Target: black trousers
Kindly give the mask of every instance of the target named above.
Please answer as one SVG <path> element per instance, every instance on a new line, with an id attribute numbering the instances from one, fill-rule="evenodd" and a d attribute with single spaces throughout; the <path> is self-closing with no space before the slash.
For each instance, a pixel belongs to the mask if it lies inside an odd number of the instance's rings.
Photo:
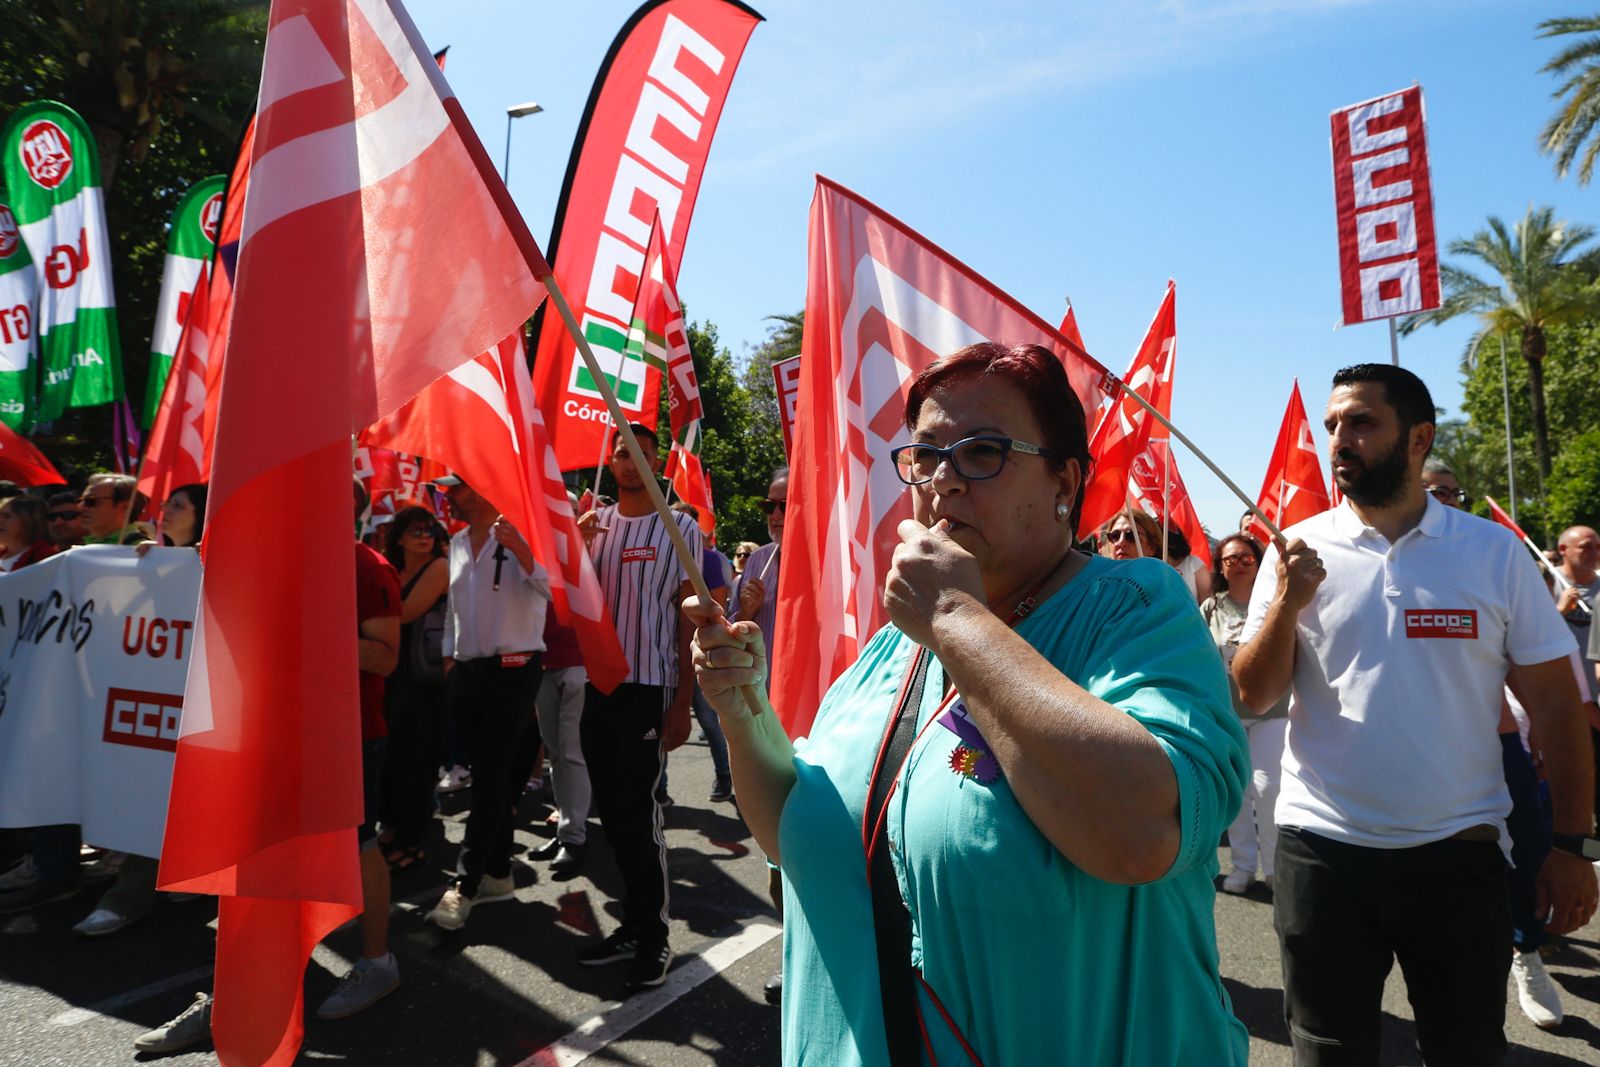
<path id="1" fill-rule="evenodd" d="M 392 829 L 395 846 L 409 848 L 419 847 L 435 809 L 434 793 L 442 750 L 441 741 L 445 711 L 445 692 L 443 684 L 419 681 L 403 668 L 386 678 L 384 708 L 389 742 L 385 766 L 381 820 L 386 831 Z"/>
<path id="2" fill-rule="evenodd" d="M 1405 849 L 1376 849 L 1338 842 L 1308 831 L 1284 827 L 1280 832 L 1275 885 L 1275 925 L 1280 939 L 1287 1018 L 1297 1067 L 1375 1067 L 1379 1062 L 1381 1000 L 1384 983 L 1395 959 L 1399 960 L 1416 1021 L 1419 1044 L 1426 1064 L 1465 1067 L 1502 1063 L 1505 1047 L 1503 1021 L 1512 938 L 1506 865 L 1497 843 L 1450 839 Z"/>
<path id="3" fill-rule="evenodd" d="M 471 803 L 461 855 L 462 875 L 457 883 L 465 896 L 476 896 L 482 876 L 509 877 L 514 825 L 513 808 L 525 781 L 513 781 L 515 755 L 526 731 L 533 726 L 536 697 L 542 675 L 541 657 L 536 654 L 522 667 L 502 667 L 497 657 L 458 661 L 446 679 L 451 715 L 459 724 L 472 767 Z"/>
<path id="4" fill-rule="evenodd" d="M 623 926 L 644 940 L 666 939 L 668 931 L 667 907 L 669 878 L 661 810 L 655 798 L 655 786 L 666 760 L 660 737 L 665 711 L 673 696 L 673 689 L 625 682 L 609 696 L 588 685 L 580 731 L 583 751 L 593 792 L 593 802 L 624 882 Z"/>

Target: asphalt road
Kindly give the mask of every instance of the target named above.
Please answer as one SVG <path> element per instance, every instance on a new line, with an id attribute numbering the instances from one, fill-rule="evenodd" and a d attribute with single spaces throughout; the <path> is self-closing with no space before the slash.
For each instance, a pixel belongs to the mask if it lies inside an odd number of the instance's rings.
<path id="1" fill-rule="evenodd" d="M 463 931 L 445 934 L 421 920 L 444 886 L 462 830 L 465 794 L 444 798 L 424 866 L 396 877 L 391 944 L 403 968 L 401 989 L 366 1013 L 333 1023 L 309 1019 L 300 1064 L 547 1067 L 560 1064 L 763 1065 L 779 1061 L 778 1012 L 761 1001 L 761 985 L 779 967 L 780 937 L 766 890 L 766 868 L 731 804 L 709 804 L 710 760 L 705 745 L 692 743 L 671 759 L 671 792 L 680 801 L 667 811 L 676 963 L 665 987 L 624 1001 L 620 999 L 623 964 L 595 969 L 575 964 L 574 951 L 616 924 L 617 875 L 596 826 L 585 873 L 568 882 L 552 882 L 540 862 L 516 861 L 517 900 L 479 908 Z M 69 928 L 92 909 L 101 887 L 91 886 L 74 898 L 25 915 L 0 917 L 0 1066 L 81 1067 L 146 1061 L 188 1067 L 217 1063 L 208 1046 L 165 1057 L 135 1057 L 131 1038 L 181 1011 L 211 980 L 215 908 L 209 901 L 161 905 L 148 920 L 104 940 L 80 941 Z M 1283 1021 L 1270 900 L 1259 887 L 1248 897 L 1219 896 L 1216 910 L 1223 974 L 1236 1011 L 1251 1032 L 1251 1063 L 1274 1067 L 1291 1063 Z M 1600 922 L 1557 944 L 1547 962 L 1566 1002 L 1567 1020 L 1557 1032 L 1540 1032 L 1508 1006 L 1509 1065 L 1600 1063 Z M 313 957 L 304 985 L 309 1015 L 358 953 L 353 925 L 331 935 Z M 1403 984 L 1396 972 L 1385 996 L 1385 1065 L 1419 1065 Z M 543 797 L 524 797 L 518 846 L 535 847 L 549 838 Z"/>

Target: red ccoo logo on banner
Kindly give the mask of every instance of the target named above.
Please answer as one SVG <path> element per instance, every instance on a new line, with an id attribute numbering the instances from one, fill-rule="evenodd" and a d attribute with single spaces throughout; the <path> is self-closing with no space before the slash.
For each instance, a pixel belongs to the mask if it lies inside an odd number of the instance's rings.
<path id="1" fill-rule="evenodd" d="M 1332 148 L 1341 272 L 1343 322 L 1348 325 L 1436 308 L 1440 303 L 1440 287 L 1421 87 L 1414 87 L 1334 111 L 1331 116 Z"/>

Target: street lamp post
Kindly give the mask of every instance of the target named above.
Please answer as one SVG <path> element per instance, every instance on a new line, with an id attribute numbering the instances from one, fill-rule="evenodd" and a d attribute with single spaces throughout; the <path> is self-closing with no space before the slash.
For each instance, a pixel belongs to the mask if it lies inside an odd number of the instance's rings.
<path id="1" fill-rule="evenodd" d="M 511 138 L 512 121 L 516 118 L 541 112 L 543 108 L 538 103 L 530 101 L 519 105 L 512 106 L 507 108 L 507 126 L 504 161 L 502 173 L 503 182 L 508 181 L 509 173 L 509 158 Z"/>

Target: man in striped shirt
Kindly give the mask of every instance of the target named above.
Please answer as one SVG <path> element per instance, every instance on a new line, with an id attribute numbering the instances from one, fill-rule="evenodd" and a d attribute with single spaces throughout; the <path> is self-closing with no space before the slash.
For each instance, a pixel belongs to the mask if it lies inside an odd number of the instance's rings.
<path id="1" fill-rule="evenodd" d="M 632 960 L 624 986 L 629 992 L 661 984 L 672 959 L 668 938 L 667 891 L 669 882 L 661 809 L 654 794 L 666 753 L 688 739 L 693 682 L 689 644 L 692 628 L 677 606 L 694 591 L 676 557 L 664 522 L 654 511 L 645 482 L 619 437 L 611 452 L 610 468 L 618 486 L 618 503 L 584 515 L 579 521 L 629 664 L 629 674 L 611 695 L 588 686 L 581 727 L 582 747 L 592 786 L 594 804 L 624 881 L 623 923 L 610 937 L 578 953 L 579 962 L 592 965 Z M 631 426 L 654 473 L 661 469 L 656 435 L 645 426 Z M 673 515 L 695 559 L 702 551 L 701 531 L 688 515 Z"/>

